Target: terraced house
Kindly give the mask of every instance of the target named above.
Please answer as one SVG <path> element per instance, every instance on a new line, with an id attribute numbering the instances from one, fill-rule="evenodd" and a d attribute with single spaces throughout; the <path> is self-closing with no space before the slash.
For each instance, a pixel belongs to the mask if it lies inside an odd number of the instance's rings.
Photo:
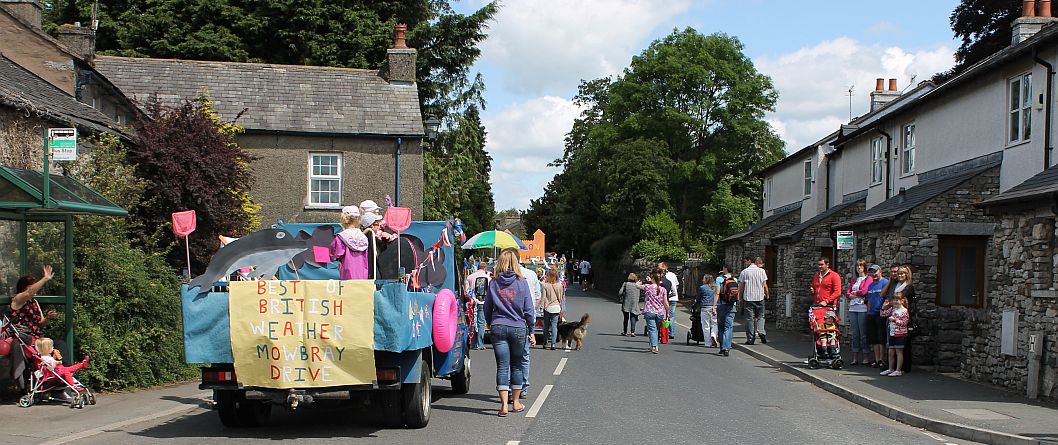
<path id="1" fill-rule="evenodd" d="M 1055 251 L 1058 175 L 1055 171 L 1054 74 L 1058 61 L 1058 27 L 1046 6 L 1038 11 L 1032 1 L 1025 15 L 1013 22 L 1013 44 L 938 85 L 926 82 L 899 91 L 895 80 L 878 79 L 869 113 L 763 171 L 764 221 L 799 205 L 799 220 L 755 238 L 744 233 L 728 239 L 727 253 L 769 251 L 774 258 L 772 311 L 780 328 L 807 330 L 808 287 L 818 256 L 832 257 L 834 268 L 849 280 L 856 258 L 883 265 L 900 264 L 913 268 L 916 297 L 909 306 L 918 326 L 912 340 L 913 366 L 920 370 L 960 373 L 966 377 L 1023 391 L 1031 397 L 1058 399 L 1058 256 Z M 836 231 L 853 230 L 856 239 L 851 249 L 836 250 Z M 761 231 L 759 223 L 746 232 Z"/>

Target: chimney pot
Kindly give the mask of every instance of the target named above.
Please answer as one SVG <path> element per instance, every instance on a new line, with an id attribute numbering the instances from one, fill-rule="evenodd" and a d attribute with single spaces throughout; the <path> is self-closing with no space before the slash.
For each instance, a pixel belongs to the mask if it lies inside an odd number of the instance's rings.
<path id="1" fill-rule="evenodd" d="M 1051 17 L 1051 0 L 1038 0 L 1039 10 L 1039 17 Z"/>
<path id="2" fill-rule="evenodd" d="M 897 79 L 893 78 L 889 78 L 889 83 L 888 90 L 891 91 L 897 91 Z"/>
<path id="3" fill-rule="evenodd" d="M 881 78 L 876 78 L 876 84 L 875 91 L 883 91 L 884 89 L 884 85 L 885 79 Z"/>
<path id="4" fill-rule="evenodd" d="M 1023 17 L 1035 17 L 1035 0 L 1023 0 Z"/>
<path id="5" fill-rule="evenodd" d="M 395 36 L 394 43 L 394 48 L 399 49 L 404 49 L 408 48 L 406 42 L 407 24 L 398 24 L 394 26 L 394 32 Z"/>

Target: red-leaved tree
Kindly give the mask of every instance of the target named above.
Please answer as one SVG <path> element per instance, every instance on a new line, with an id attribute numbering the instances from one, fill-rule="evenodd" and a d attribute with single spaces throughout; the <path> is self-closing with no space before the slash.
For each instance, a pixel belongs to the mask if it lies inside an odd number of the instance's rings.
<path id="1" fill-rule="evenodd" d="M 184 249 L 173 249 L 175 237 L 170 229 L 172 211 L 195 210 L 197 214 L 197 230 L 190 235 L 190 254 L 193 272 L 201 273 L 219 246 L 218 235 L 240 236 L 256 228 L 259 223 L 257 214 L 259 207 L 250 200 L 248 192 L 254 178 L 248 164 L 255 159 L 236 144 L 235 137 L 241 130 L 233 124 L 220 121 L 208 97 L 203 96 L 195 100 L 187 100 L 175 107 L 164 106 L 156 96 L 145 103 L 145 113 L 134 124 L 136 136 L 134 146 L 128 150 L 128 160 L 136 169 L 136 175 L 148 182 L 144 203 L 130 212 L 136 221 L 143 224 L 139 234 L 146 247 L 156 251 L 168 251 L 169 262 L 176 270 L 184 270 L 186 263 Z"/>

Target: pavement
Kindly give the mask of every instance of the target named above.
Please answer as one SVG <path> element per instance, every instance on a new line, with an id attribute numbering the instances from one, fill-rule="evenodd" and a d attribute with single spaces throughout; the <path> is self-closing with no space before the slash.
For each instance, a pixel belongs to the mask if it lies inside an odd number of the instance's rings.
<path id="1" fill-rule="evenodd" d="M 950 375 L 918 371 L 891 378 L 879 375 L 880 370 L 863 366 L 852 366 L 840 370 L 826 369 L 810 369 L 805 362 L 811 351 L 811 335 L 767 329 L 768 343 L 745 344 L 745 334 L 740 314 L 736 318 L 732 355 L 740 351 L 825 390 L 879 414 L 909 425 L 956 438 L 991 444 L 1058 444 L 1058 405 L 1038 402 L 1003 388 L 966 380 Z M 689 324 L 689 307 L 683 307 L 676 320 L 683 330 L 677 333 L 677 341 L 684 341 Z M 849 356 L 847 349 L 843 354 L 848 364 Z"/>

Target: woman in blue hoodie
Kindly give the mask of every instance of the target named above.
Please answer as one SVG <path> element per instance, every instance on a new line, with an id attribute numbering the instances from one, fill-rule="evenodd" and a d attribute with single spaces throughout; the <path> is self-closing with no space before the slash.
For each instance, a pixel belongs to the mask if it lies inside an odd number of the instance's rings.
<path id="1" fill-rule="evenodd" d="M 490 326 L 490 338 L 493 345 L 497 366 L 497 388 L 502 406 L 498 414 L 502 418 L 508 415 L 507 404 L 509 391 L 513 391 L 513 412 L 522 412 L 526 407 L 519 401 L 525 378 L 523 366 L 524 355 L 520 353 L 526 349 L 526 340 L 535 346 L 535 338 L 531 329 L 535 324 L 535 316 L 534 303 L 527 283 L 520 273 L 521 268 L 516 252 L 512 250 L 505 250 L 500 253 L 496 266 L 496 278 L 489 283 L 488 295 L 484 304 L 484 312 Z"/>

